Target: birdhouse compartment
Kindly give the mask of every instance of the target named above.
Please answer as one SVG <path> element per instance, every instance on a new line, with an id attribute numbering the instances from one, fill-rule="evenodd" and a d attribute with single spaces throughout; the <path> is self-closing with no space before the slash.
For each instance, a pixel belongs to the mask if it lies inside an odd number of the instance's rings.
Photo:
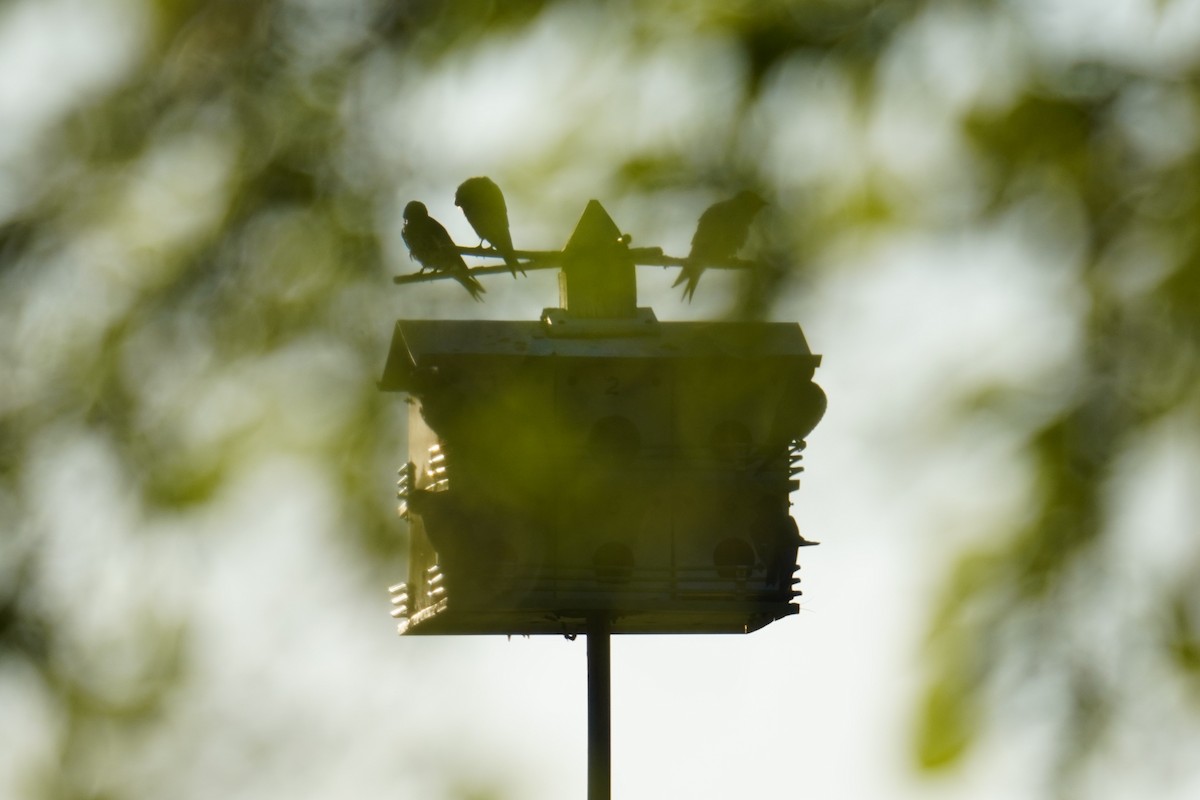
<path id="1" fill-rule="evenodd" d="M 801 537 L 789 511 L 800 449 L 824 410 L 824 394 L 811 380 L 820 358 L 810 352 L 799 325 L 776 323 L 656 323 L 616 336 L 565 336 L 541 322 L 399 321 L 381 387 L 411 398 L 408 460 L 400 475 L 401 510 L 411 539 L 408 579 L 393 589 L 401 633 L 580 633 L 591 616 L 605 615 L 616 633 L 747 632 L 797 611 L 793 579 Z"/>

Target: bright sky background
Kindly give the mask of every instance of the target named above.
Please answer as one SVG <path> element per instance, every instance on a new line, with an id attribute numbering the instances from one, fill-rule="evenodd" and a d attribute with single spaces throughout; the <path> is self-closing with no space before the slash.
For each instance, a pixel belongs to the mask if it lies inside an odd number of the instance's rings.
<path id="1" fill-rule="evenodd" d="M 908 749 L 924 625 L 946 567 L 963 546 L 1006 527 L 1028 495 L 1013 432 L 947 430 L 948 402 L 974 386 L 1024 386 L 1050 408 L 1078 342 L 1073 254 L 1034 249 L 1036 221 L 1015 218 L 990 229 L 948 234 L 917 225 L 902 233 L 877 232 L 845 243 L 816 270 L 821 280 L 780 300 L 774 317 L 799 323 L 824 362 L 816 377 L 831 398 L 827 417 L 810 437 L 794 512 L 803 533 L 823 545 L 801 551 L 804 596 L 799 614 L 746 637 L 617 637 L 613 644 L 613 794 L 619 798 L 806 797 L 814 800 L 1009 799 L 1029 796 L 1049 728 L 1018 741 L 990 741 L 960 769 L 931 783 L 913 775 Z M 69 621 L 85 637 L 115 630 L 149 593 L 166 620 L 178 612 L 194 619 L 194 671 L 176 709 L 178 725 L 145 744 L 146 757 L 130 771 L 170 785 L 175 800 L 440 796 L 448 785 L 538 800 L 583 797 L 586 756 L 584 640 L 394 637 L 384 587 L 368 583 L 340 544 L 333 499 L 321 465 L 294 454 L 263 454 L 244 464 L 240 479 L 201 515 L 171 522 L 142 519 L 104 441 L 65 429 L 32 454 L 29 483 Z M 403 160 L 426 168 L 396 187 L 397 212 L 406 199 L 424 199 L 460 242 L 474 239 L 452 205 L 453 187 L 468 175 L 488 173 L 510 187 L 509 206 L 518 246 L 560 247 L 589 198 L 598 197 L 635 241 L 682 254 L 707 196 L 674 195 L 646 216 L 629 216 L 639 206 L 609 195 L 605 159 L 670 136 L 720 140 L 733 93 L 722 83 L 737 64 L 718 40 L 681 52 L 670 43 L 624 52 L 620 24 L 598 16 L 588 42 L 562 40 L 553 13 L 544 23 L 428 74 L 382 58 L 364 78 L 364 94 L 387 85 L 391 101 L 360 134 L 388 171 L 388 142 L 405 141 Z M 840 106 L 837 77 L 807 70 L 776 75 L 763 108 L 761 152 L 769 170 L 791 169 L 795 189 L 845 190 L 868 165 L 885 167 L 899 185 L 971 203 L 952 138 L 938 124 L 969 98 L 1006 89 L 988 82 L 989 62 L 1006 56 L 1005 30 L 986 35 L 969 15 L 930 19 L 920 30 L 946 48 L 929 52 L 920 36 L 896 55 L 896 93 L 922 92 L 924 117 L 893 102 L 859 138 L 839 137 L 852 110 Z M 135 2 L 27 1 L 0 8 L 0 213 L 34 183 L 19 155 L 82 97 L 107 86 L 131 66 L 146 32 Z M 1098 7 L 1082 2 L 1026 3 L 1044 36 L 1062 50 L 1118 52 L 1151 68 L 1189 57 L 1200 38 L 1200 4 L 1177 2 L 1159 25 L 1147 22 L 1143 3 L 1126 0 Z M 486 306 L 472 307 L 452 283 L 380 289 L 368 320 L 442 315 L 531 320 L 558 300 L 553 275 L 539 274 L 519 283 L 500 275 L 489 280 Z M 20 766 L 36 759 L 58 721 L 47 717 L 31 678 L 9 664 L 0 680 L 0 796 L 20 797 Z M 1128 491 L 1163 531 L 1195 517 L 1200 469 L 1167 432 Z M 722 311 L 729 276 L 707 273 L 693 306 L 680 304 L 668 270 L 640 269 L 640 301 L 666 320 L 711 318 Z M 1133 748 L 1111 754 L 1128 762 L 1129 785 L 1108 776 L 1090 798 L 1128 798 L 1152 785 L 1161 800 L 1200 797 L 1200 770 L 1178 765 L 1163 775 L 1146 774 Z M 174 176 L 178 164 L 216 196 L 227 157 L 219 137 L 181 141 L 148 166 L 146 186 L 157 186 L 155 163 Z M 176 217 L 138 235 L 187 235 L 205 203 L 136 194 L 128 213 Z M 571 112 L 620 99 L 629 117 L 606 116 L 580 137 L 569 122 Z M 317 398 L 294 422 L 300 427 L 339 410 Z M 70 302 L 92 309 L 121 299 L 93 291 Z M 557 164 L 544 148 L 566 137 L 571 161 Z M 219 415 L 237 382 L 208 397 Z M 1197 120 L 1183 112 L 1171 125 L 1195 133 Z M 398 239 L 391 255 L 399 270 L 409 267 Z M 102 284 L 82 259 L 71 271 Z M 32 327 L 60 307 L 24 316 Z M 1147 148 L 1172 146 L 1150 132 Z M 586 66 L 591 82 L 570 82 Z M 1162 535 L 1163 553 L 1180 538 Z"/>

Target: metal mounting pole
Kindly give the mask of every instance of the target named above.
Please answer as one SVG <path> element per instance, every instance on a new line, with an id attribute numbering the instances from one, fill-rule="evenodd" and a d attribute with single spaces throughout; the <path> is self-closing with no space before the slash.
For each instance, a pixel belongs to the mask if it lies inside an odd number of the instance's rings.
<path id="1" fill-rule="evenodd" d="M 588 800 L 609 800 L 611 796 L 611 743 L 610 624 L 607 617 L 597 616 L 588 619 L 587 636 L 588 689 Z"/>

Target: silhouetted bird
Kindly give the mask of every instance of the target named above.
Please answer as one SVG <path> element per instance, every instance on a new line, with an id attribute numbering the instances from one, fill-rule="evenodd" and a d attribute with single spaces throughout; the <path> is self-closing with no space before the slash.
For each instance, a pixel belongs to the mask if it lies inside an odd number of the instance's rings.
<path id="1" fill-rule="evenodd" d="M 775 409 L 768 436 L 771 441 L 778 443 L 788 442 L 793 439 L 802 440 L 814 429 L 824 416 L 828 403 L 827 396 L 821 387 L 807 379 L 799 376 L 793 376 L 787 380 Z"/>
<path id="2" fill-rule="evenodd" d="M 427 269 L 450 274 L 465 287 L 475 300 L 482 300 L 480 296 L 485 290 L 475 277 L 471 275 L 455 244 L 444 227 L 429 215 L 426 206 L 418 201 L 411 201 L 406 206 L 403 214 L 404 222 L 402 237 L 410 252 L 411 257 L 421 264 L 421 273 Z"/>
<path id="3" fill-rule="evenodd" d="M 705 264 L 723 262 L 732 259 L 745 242 L 749 232 L 750 225 L 758 211 L 766 204 L 762 198 L 747 189 L 730 199 L 712 204 L 700 217 L 691 244 L 691 248 L 687 261 L 673 287 L 685 282 L 684 296 L 690 303 Z"/>
<path id="4" fill-rule="evenodd" d="M 474 177 L 466 180 L 458 187 L 455 197 L 455 205 L 460 207 L 469 222 L 482 241 L 486 240 L 496 251 L 501 252 L 515 279 L 519 263 L 514 253 L 505 201 L 502 192 L 495 182 L 486 177 Z"/>

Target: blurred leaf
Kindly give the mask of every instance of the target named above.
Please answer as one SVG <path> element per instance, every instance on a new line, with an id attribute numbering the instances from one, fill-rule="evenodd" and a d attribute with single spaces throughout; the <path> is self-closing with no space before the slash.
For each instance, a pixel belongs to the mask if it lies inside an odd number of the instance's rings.
<path id="1" fill-rule="evenodd" d="M 1197 591 L 1194 583 L 1176 591 L 1169 601 L 1166 609 L 1165 630 L 1165 647 L 1171 664 L 1186 675 L 1191 682 L 1196 693 L 1196 699 L 1200 702 L 1200 620 L 1195 610 L 1197 602 Z"/>
<path id="2" fill-rule="evenodd" d="M 1022 96 L 1013 106 L 999 113 L 991 111 L 972 114 L 965 122 L 967 134 L 983 151 L 1003 164 L 1017 167 L 1029 164 L 1074 164 L 1084 158 L 1097 130 L 1099 109 L 1090 103 L 1037 94 Z"/>
<path id="3" fill-rule="evenodd" d="M 878 0 L 854 0 L 850 2 L 815 1 L 811 2 L 770 2 L 737 6 L 719 12 L 718 20 L 734 31 L 749 62 L 749 94 L 755 95 L 773 68 L 795 53 L 829 54 L 848 66 L 864 86 L 869 82 L 874 63 L 887 48 L 892 37 L 925 6 L 923 0 L 907 0 L 885 3 Z"/>
<path id="4" fill-rule="evenodd" d="M 972 744 L 978 732 L 977 690 L 969 684 L 966 676 L 949 672 L 943 675 L 924 691 L 924 702 L 918 716 L 918 728 L 915 741 L 917 762 L 921 768 L 931 771 L 945 769 L 957 763 Z"/>
<path id="5" fill-rule="evenodd" d="M 48 636 L 52 622 L 43 618 L 33 606 L 31 594 L 28 584 L 29 565 L 26 561 L 19 565 L 9 564 L 0 576 L 0 661 L 14 657 L 22 657 L 39 666 L 44 666 L 49 654 Z"/>

